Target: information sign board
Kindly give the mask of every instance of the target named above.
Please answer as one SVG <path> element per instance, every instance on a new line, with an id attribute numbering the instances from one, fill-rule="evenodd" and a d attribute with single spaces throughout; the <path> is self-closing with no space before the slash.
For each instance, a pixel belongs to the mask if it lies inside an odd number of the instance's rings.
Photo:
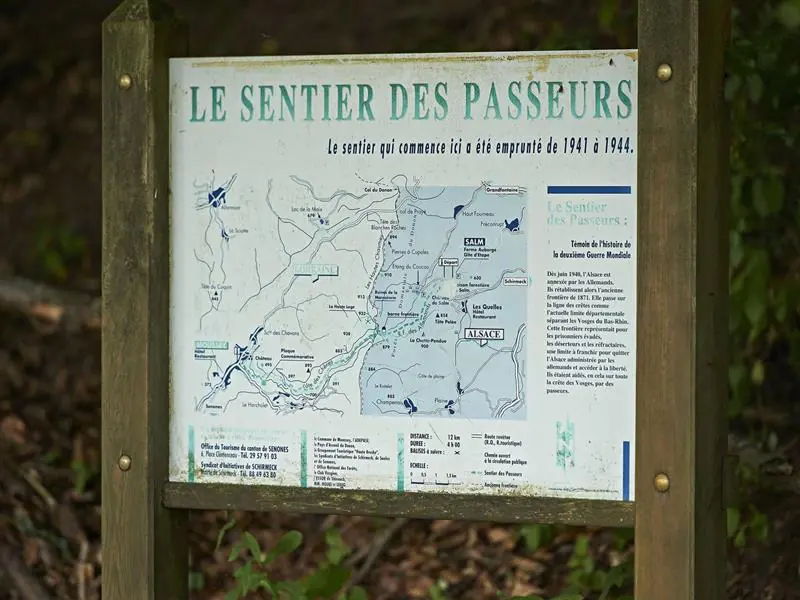
<path id="1" fill-rule="evenodd" d="M 635 410 L 637 211 L 637 55 L 635 51 L 263 58 L 191 58 L 170 60 L 171 318 L 170 481 L 444 493 L 521 495 L 633 501 Z"/>

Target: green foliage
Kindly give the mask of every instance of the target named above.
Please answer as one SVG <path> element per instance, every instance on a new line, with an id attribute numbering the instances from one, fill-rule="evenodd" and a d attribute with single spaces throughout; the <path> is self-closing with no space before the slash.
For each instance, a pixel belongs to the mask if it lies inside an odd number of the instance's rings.
<path id="1" fill-rule="evenodd" d="M 590 541 L 588 535 L 582 534 L 577 537 L 571 558 L 568 563 L 570 570 L 567 582 L 566 594 L 579 598 L 583 598 L 593 594 L 599 594 L 599 598 L 603 600 L 615 598 L 620 599 L 628 597 L 615 594 L 620 589 L 624 589 L 631 583 L 633 575 L 633 564 L 630 560 L 607 569 L 599 568 L 590 552 Z M 627 533 L 623 533 L 621 538 L 617 540 L 618 546 L 626 544 Z"/>
<path id="2" fill-rule="evenodd" d="M 556 526 L 544 524 L 525 524 L 520 529 L 520 535 L 524 541 L 525 546 L 528 551 L 534 552 L 540 548 L 549 544 L 555 536 L 556 530 Z"/>
<path id="3" fill-rule="evenodd" d="M 203 573 L 196 571 L 190 571 L 189 576 L 189 581 L 188 586 L 190 591 L 202 591 L 205 587 L 205 578 Z"/>
<path id="4" fill-rule="evenodd" d="M 798 177 L 790 169 L 796 153 L 800 126 L 797 119 L 786 119 L 796 108 L 797 89 L 800 85 L 800 67 L 795 59 L 795 42 L 800 32 L 800 0 L 787 0 L 782 2 L 764 2 L 734 10 L 732 43 L 728 56 L 729 75 L 725 91 L 732 111 L 731 162 L 731 319 L 730 416 L 737 416 L 747 403 L 763 400 L 770 362 L 776 348 L 785 347 L 789 352 L 789 366 L 797 373 L 800 362 L 800 332 L 797 328 L 800 299 L 800 272 L 797 258 L 800 254 L 800 214 L 796 202 Z"/>
<path id="5" fill-rule="evenodd" d="M 244 531 L 232 548 L 228 558 L 229 562 L 241 560 L 242 564 L 234 572 L 235 588 L 227 593 L 224 600 L 238 600 L 247 598 L 250 593 L 262 590 L 277 600 L 320 600 L 324 599 L 351 600 L 366 600 L 366 593 L 362 588 L 358 587 L 343 591 L 351 576 L 350 569 L 342 563 L 350 552 L 350 548 L 344 543 L 338 530 L 330 529 L 325 532 L 326 549 L 325 558 L 315 570 L 306 576 L 296 580 L 275 580 L 269 573 L 269 567 L 277 558 L 294 553 L 303 544 L 303 535 L 299 532 L 294 530 L 284 533 L 271 549 L 266 550 L 262 549 L 257 539 L 250 532 Z M 235 526 L 235 519 L 231 518 L 221 530 L 217 539 L 217 550 L 226 534 Z"/>
<path id="6" fill-rule="evenodd" d="M 73 475 L 73 488 L 76 494 L 80 496 L 84 493 L 89 482 L 98 474 L 98 467 L 82 460 L 73 460 L 70 465 Z"/>
<path id="7" fill-rule="evenodd" d="M 446 584 L 440 581 L 435 584 L 431 585 L 428 591 L 429 596 L 430 600 L 448 600 L 448 598 L 445 594 Z"/>
<path id="8" fill-rule="evenodd" d="M 768 520 L 765 514 L 761 512 L 754 506 L 751 505 L 743 509 L 736 507 L 727 509 L 727 530 L 728 536 L 737 548 L 743 548 L 752 540 L 762 543 L 766 541 L 769 535 L 770 528 Z"/>
<path id="9" fill-rule="evenodd" d="M 33 250 L 35 259 L 46 275 L 60 282 L 66 280 L 72 267 L 87 256 L 87 245 L 85 239 L 67 227 L 56 224 L 44 224 L 39 227 L 36 234 L 36 238 Z"/>
<path id="10" fill-rule="evenodd" d="M 571 558 L 568 562 L 569 573 L 565 593 L 557 597 L 557 600 L 581 599 L 591 597 L 606 600 L 631 598 L 627 595 L 618 595 L 621 590 L 625 590 L 631 586 L 633 574 L 633 561 L 627 561 L 607 569 L 597 565 L 590 552 L 589 538 L 585 533 L 577 537 Z M 550 544 L 560 532 L 566 531 L 566 528 L 550 525 L 526 524 L 520 528 L 520 536 L 527 551 L 532 552 Z M 629 546 L 633 539 L 633 528 L 621 528 L 614 530 L 613 548 L 621 552 Z M 538 596 L 528 596 L 530 600 L 535 600 Z"/>

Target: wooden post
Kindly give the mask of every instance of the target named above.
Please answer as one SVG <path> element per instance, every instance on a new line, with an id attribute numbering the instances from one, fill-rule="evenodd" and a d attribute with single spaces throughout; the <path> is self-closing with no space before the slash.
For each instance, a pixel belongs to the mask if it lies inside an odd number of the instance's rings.
<path id="1" fill-rule="evenodd" d="M 637 373 L 636 530 L 636 598 L 640 600 L 719 600 L 725 597 L 725 517 L 723 499 L 723 466 L 726 440 L 725 413 L 727 395 L 728 179 L 726 129 L 727 110 L 723 98 L 723 58 L 730 28 L 728 0 L 639 0 L 639 97 L 638 238 L 639 242 Z"/>
<path id="2" fill-rule="evenodd" d="M 169 253 L 169 160 L 168 57 L 185 48 L 185 36 L 165 7 L 149 0 L 128 0 L 107 18 L 103 27 L 103 192 L 102 487 L 103 597 L 108 600 L 184 600 L 188 595 L 186 512 L 162 508 L 160 491 L 168 475 L 169 373 L 168 327 Z"/>

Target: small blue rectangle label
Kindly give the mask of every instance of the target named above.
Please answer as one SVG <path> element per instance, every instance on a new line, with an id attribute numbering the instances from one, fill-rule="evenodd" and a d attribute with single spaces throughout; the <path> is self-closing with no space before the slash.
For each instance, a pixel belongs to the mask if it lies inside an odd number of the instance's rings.
<path id="1" fill-rule="evenodd" d="M 622 454 L 622 496 L 623 501 L 630 501 L 630 441 L 623 441 Z"/>
<path id="2" fill-rule="evenodd" d="M 620 195 L 631 194 L 632 190 L 631 186 L 616 186 L 594 185 L 573 185 L 571 186 L 547 186 L 547 193 L 553 195 L 578 195 L 582 194 L 613 195 Z"/>

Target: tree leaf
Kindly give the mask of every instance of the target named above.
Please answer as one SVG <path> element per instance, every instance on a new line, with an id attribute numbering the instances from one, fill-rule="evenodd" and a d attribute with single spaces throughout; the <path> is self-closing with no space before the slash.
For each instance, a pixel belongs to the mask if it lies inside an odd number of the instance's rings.
<path id="1" fill-rule="evenodd" d="M 243 532 L 242 545 L 249 550 L 253 558 L 258 562 L 264 562 L 264 555 L 256 538 L 249 532 Z"/>
<path id="2" fill-rule="evenodd" d="M 746 544 L 746 535 L 744 529 L 740 529 L 736 535 L 734 539 L 734 545 L 738 548 L 743 548 Z"/>
<path id="3" fill-rule="evenodd" d="M 306 600 L 309 596 L 305 585 L 298 581 L 284 581 L 275 585 L 274 595 L 280 598 L 285 597 L 281 594 L 286 594 L 292 600 Z"/>
<path id="4" fill-rule="evenodd" d="M 757 104 L 760 100 L 763 94 L 763 82 L 760 75 L 757 73 L 752 73 L 747 76 L 746 80 L 749 99 L 753 104 Z"/>
<path id="5" fill-rule="evenodd" d="M 239 600 L 243 597 L 241 594 L 239 586 L 236 587 L 236 588 L 227 592 L 223 600 Z"/>
<path id="6" fill-rule="evenodd" d="M 618 0 L 602 0 L 598 12 L 598 21 L 601 28 L 605 31 L 612 31 L 614 27 L 613 27 L 619 11 L 619 4 Z"/>
<path id="7" fill-rule="evenodd" d="M 552 536 L 552 529 L 549 525 L 533 524 L 526 524 L 520 528 L 520 534 L 523 538 L 527 549 L 531 552 L 534 552 L 549 542 Z"/>
<path id="8" fill-rule="evenodd" d="M 775 10 L 775 15 L 777 19 L 782 25 L 788 29 L 793 30 L 800 27 L 800 3 L 796 0 L 786 0 L 777 6 Z"/>
<path id="9" fill-rule="evenodd" d="M 219 549 L 224 536 L 231 528 L 235 526 L 236 522 L 235 516 L 231 516 L 227 523 L 222 527 L 218 534 L 215 549 L 215 551 Z"/>
<path id="10" fill-rule="evenodd" d="M 595 569 L 595 564 L 594 560 L 591 556 L 587 555 L 583 557 L 582 564 L 582 568 L 585 574 L 590 574 L 594 573 Z"/>
<path id="11" fill-rule="evenodd" d="M 296 530 L 292 530 L 284 534 L 270 551 L 267 558 L 266 562 L 271 562 L 276 557 L 294 552 L 302 543 L 303 539 L 302 533 Z"/>
<path id="12" fill-rule="evenodd" d="M 188 578 L 188 586 L 190 591 L 202 591 L 205 587 L 205 578 L 202 572 L 190 571 Z"/>
<path id="13" fill-rule="evenodd" d="M 309 598 L 330 598 L 340 591 L 343 586 L 348 580 L 350 576 L 350 570 L 344 567 L 337 565 L 329 565 L 317 570 L 308 578 L 306 590 Z"/>
<path id="14" fill-rule="evenodd" d="M 633 575 L 633 562 L 629 560 L 617 565 L 609 569 L 606 575 L 605 585 L 607 591 L 615 587 L 620 588 L 632 581 Z"/>
<path id="15" fill-rule="evenodd" d="M 757 540 L 763 542 L 768 538 L 769 532 L 769 521 L 765 514 L 759 511 L 756 511 L 749 525 L 749 528 Z"/>
<path id="16" fill-rule="evenodd" d="M 244 565 L 234 571 L 234 577 L 237 582 L 237 588 L 243 597 L 252 590 L 251 584 L 252 582 L 254 573 L 252 560 L 248 560 Z"/>
<path id="17" fill-rule="evenodd" d="M 350 549 L 344 542 L 338 529 L 333 528 L 325 531 L 325 539 L 328 546 L 326 553 L 326 557 L 329 562 L 333 564 L 339 564 L 344 557 L 349 553 Z"/>
<path id="18" fill-rule="evenodd" d="M 615 528 L 613 531 L 615 546 L 619 551 L 623 551 L 634 538 L 634 528 L 630 527 L 631 528 Z"/>
<path id="19" fill-rule="evenodd" d="M 363 587 L 357 586 L 350 590 L 347 600 L 368 600 L 367 594 Z"/>
<path id="20" fill-rule="evenodd" d="M 766 305 L 763 296 L 763 290 L 756 289 L 754 290 L 750 290 L 745 301 L 745 313 L 753 329 L 756 330 L 759 325 L 766 312 Z"/>
<path id="21" fill-rule="evenodd" d="M 736 94 L 741 87 L 742 80 L 740 76 L 736 74 L 732 74 L 725 80 L 724 89 L 724 93 L 726 100 L 730 101 Z"/>
<path id="22" fill-rule="evenodd" d="M 753 207 L 758 215 L 761 217 L 766 217 L 770 212 L 769 202 L 767 198 L 763 179 L 759 178 L 753 181 L 752 186 L 752 193 Z"/>
<path id="23" fill-rule="evenodd" d="M 591 586 L 590 586 L 593 591 L 599 591 L 603 590 L 606 586 L 607 580 L 607 573 L 602 570 L 595 570 L 591 572 Z"/>
<path id="24" fill-rule="evenodd" d="M 732 231 L 730 234 L 730 268 L 735 270 L 740 265 L 744 255 L 744 251 L 741 234 L 737 231 Z"/>
<path id="25" fill-rule="evenodd" d="M 754 384 L 758 386 L 762 385 L 764 381 L 765 375 L 765 366 L 762 360 L 757 360 L 753 365 L 751 372 L 751 379 Z"/>
<path id="26" fill-rule="evenodd" d="M 739 509 L 735 507 L 727 508 L 727 532 L 729 538 L 733 537 L 738 530 L 741 520 L 741 515 Z"/>
<path id="27" fill-rule="evenodd" d="M 784 203 L 785 191 L 783 180 L 777 176 L 772 176 L 764 181 L 764 192 L 770 213 L 775 214 L 779 212 L 782 208 Z"/>
<path id="28" fill-rule="evenodd" d="M 583 534 L 577 537 L 575 544 L 574 552 L 575 556 L 584 557 L 588 555 L 589 543 L 589 539 L 587 535 Z"/>

